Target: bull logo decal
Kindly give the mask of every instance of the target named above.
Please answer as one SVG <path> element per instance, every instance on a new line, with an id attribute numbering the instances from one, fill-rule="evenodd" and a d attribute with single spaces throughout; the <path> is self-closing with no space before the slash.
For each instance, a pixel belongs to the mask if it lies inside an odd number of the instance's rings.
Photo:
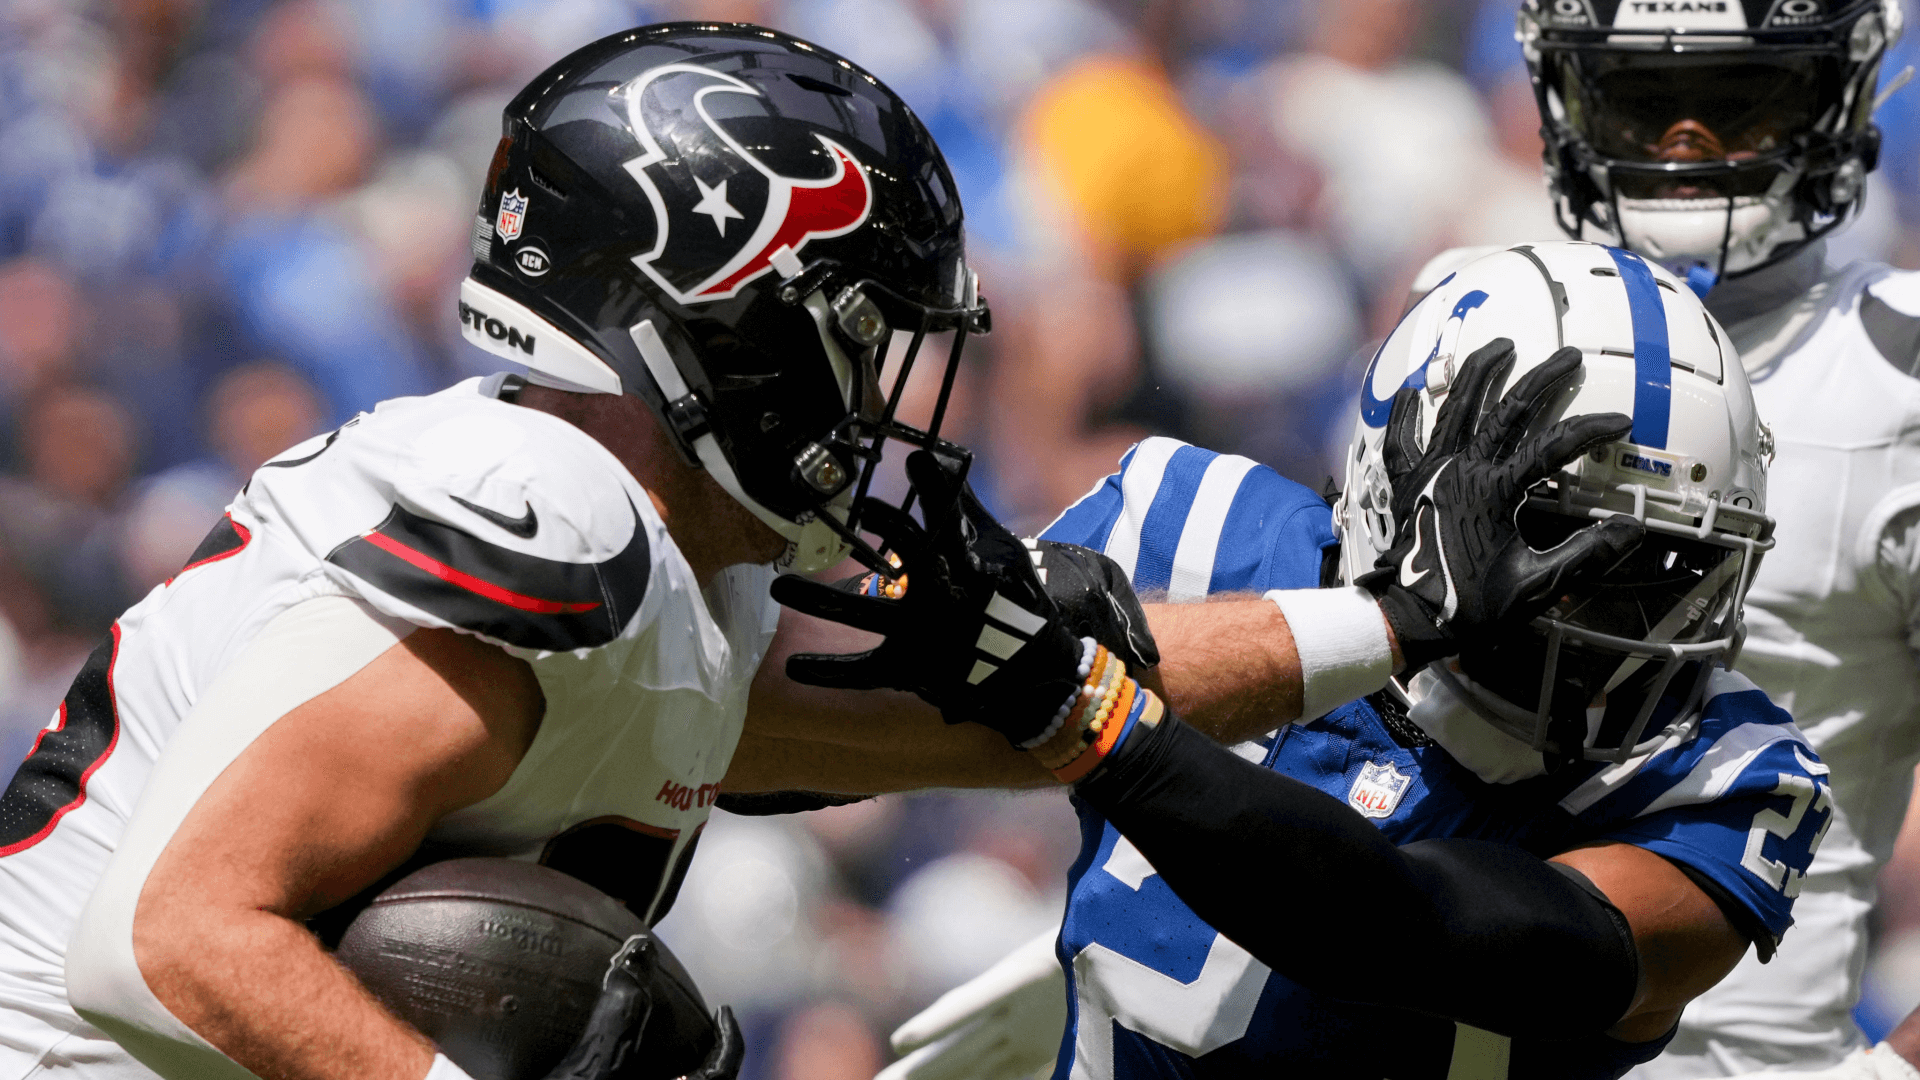
<path id="1" fill-rule="evenodd" d="M 635 264 L 680 304 L 703 304 L 732 297 L 745 285 L 771 270 L 774 257 L 783 248 L 797 254 L 809 241 L 843 235 L 864 225 L 872 209 L 872 186 L 865 167 L 844 147 L 826 135 L 814 134 L 833 167 L 832 175 L 816 180 L 783 176 L 767 166 L 713 118 L 715 108 L 742 126 L 769 119 L 716 96 L 741 94 L 760 99 L 760 92 L 738 78 L 694 64 L 673 63 L 650 69 L 622 89 L 630 127 L 643 152 L 622 164 L 651 202 L 657 227 L 652 249 L 634 257 Z"/>

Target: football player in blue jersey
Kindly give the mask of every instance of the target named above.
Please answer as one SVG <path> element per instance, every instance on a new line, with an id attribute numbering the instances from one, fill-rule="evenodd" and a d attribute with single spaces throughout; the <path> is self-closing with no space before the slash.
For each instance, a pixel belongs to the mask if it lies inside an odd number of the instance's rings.
<path id="1" fill-rule="evenodd" d="M 1056 1078 L 1265 1075 L 1418 1078 L 1616 1077 L 1661 1051 L 1685 1003 L 1724 976 L 1751 946 L 1765 959 L 1791 923 L 1791 904 L 1832 811 L 1825 770 L 1785 714 L 1724 664 L 1737 653 L 1742 599 L 1772 530 L 1764 511 L 1766 439 L 1733 349 L 1686 286 L 1627 252 L 1586 244 L 1545 244 L 1498 253 L 1457 272 L 1406 316 L 1368 370 L 1343 496 L 1331 515 L 1306 491 L 1251 463 L 1160 439 L 1140 444 L 1115 475 L 1061 517 L 1046 536 L 1107 552 L 1139 587 L 1181 598 L 1267 591 L 1296 632 L 1306 720 L 1228 751 L 1166 716 L 1097 650 L 1086 666 L 1089 696 L 1060 712 L 1065 735 L 981 715 L 1011 737 L 1092 740 L 1077 760 L 1048 742 L 1036 745 L 1074 785 L 1085 837 L 1054 955 L 1026 949 L 917 1023 L 922 1038 L 953 1029 L 894 1069 L 899 1076 L 1019 1076 L 1035 1067 L 1033 1049 L 1057 1050 Z M 1358 615 L 1378 595 L 1404 648 L 1420 631 L 1379 589 L 1392 581 L 1455 616 L 1479 600 L 1451 586 L 1449 570 L 1471 564 L 1522 576 L 1571 541 L 1616 555 L 1600 583 L 1550 585 L 1531 625 L 1489 624 L 1459 638 L 1452 660 L 1408 647 L 1406 680 L 1386 686 L 1378 627 Z M 1200 662 L 1235 683 L 1231 656 L 1258 643 L 1221 642 Z M 1434 508 L 1475 491 L 1489 512 L 1449 520 Z M 1546 451 L 1540 438 L 1575 438 L 1592 451 L 1572 462 Z M 1064 998 L 1067 1024 L 1046 1030 L 1046 997 Z M 1348 586 L 1315 591 L 1325 561 Z M 1514 489 L 1529 492 L 1518 514 L 1501 505 Z M 1546 425 L 1574 413 L 1580 428 Z"/>

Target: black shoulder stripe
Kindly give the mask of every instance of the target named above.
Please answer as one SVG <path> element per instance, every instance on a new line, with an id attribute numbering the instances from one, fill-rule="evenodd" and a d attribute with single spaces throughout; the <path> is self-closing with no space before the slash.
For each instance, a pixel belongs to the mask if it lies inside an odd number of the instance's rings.
<path id="1" fill-rule="evenodd" d="M 0 798 L 0 858 L 30 848 L 46 837 L 66 814 L 86 803 L 86 783 L 117 746 L 119 723 L 112 681 L 121 632 L 116 622 L 109 638 L 96 648 L 80 670 L 59 707 L 56 727 L 44 731 Z"/>
<path id="2" fill-rule="evenodd" d="M 633 537 L 624 549 L 601 563 L 574 563 L 540 558 L 490 543 L 459 529 L 416 515 L 397 505 L 377 528 L 342 543 L 327 559 L 395 596 L 460 627 L 521 647 L 557 651 L 601 646 L 614 639 L 642 604 L 649 579 L 651 559 L 644 521 L 628 502 L 634 521 Z"/>
<path id="3" fill-rule="evenodd" d="M 1920 376 L 1920 317 L 1907 315 L 1895 309 L 1870 291 L 1864 291 L 1860 307 L 1860 317 L 1863 328 L 1879 353 L 1896 369 L 1909 376 Z"/>
<path id="4" fill-rule="evenodd" d="M 325 441 L 319 449 L 310 454 L 294 459 L 267 461 L 260 467 L 291 468 L 311 462 L 326 452 L 334 443 L 341 433 L 341 429 L 336 429 L 328 435 Z"/>
<path id="5" fill-rule="evenodd" d="M 180 571 L 176 573 L 175 578 L 198 567 L 230 557 L 239 553 L 251 541 L 251 531 L 235 522 L 230 515 L 223 515 L 206 537 L 201 541 Z"/>

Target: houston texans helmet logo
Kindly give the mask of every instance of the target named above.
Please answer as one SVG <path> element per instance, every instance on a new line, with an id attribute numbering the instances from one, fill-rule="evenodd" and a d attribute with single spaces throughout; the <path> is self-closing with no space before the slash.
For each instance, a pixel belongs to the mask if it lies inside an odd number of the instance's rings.
<path id="1" fill-rule="evenodd" d="M 622 164 L 648 196 L 658 225 L 652 249 L 634 257 L 634 263 L 673 298 L 683 304 L 702 304 L 735 296 L 743 286 L 772 269 L 772 261 L 782 248 L 797 253 L 812 240 L 844 235 L 864 225 L 872 209 L 873 193 L 867 170 L 844 146 L 822 134 L 813 133 L 833 165 L 833 174 L 819 180 L 785 177 L 767 166 L 713 119 L 709 99 L 716 95 L 764 96 L 749 84 L 730 75 L 688 62 L 658 66 L 636 77 L 622 89 L 629 125 L 644 152 Z M 741 117 L 743 112 L 723 102 L 726 116 Z M 660 145 L 663 139 L 671 146 L 671 157 Z"/>

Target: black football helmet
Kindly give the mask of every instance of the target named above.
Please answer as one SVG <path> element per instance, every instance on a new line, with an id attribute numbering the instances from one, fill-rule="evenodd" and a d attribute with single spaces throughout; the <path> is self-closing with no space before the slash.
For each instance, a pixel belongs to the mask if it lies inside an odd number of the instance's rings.
<path id="1" fill-rule="evenodd" d="M 1881 133 L 1871 121 L 1880 59 L 1903 25 L 1900 0 L 1523 0 L 1517 30 L 1541 113 L 1547 175 L 1560 224 L 1569 236 L 1626 247 L 1665 265 L 1699 289 L 1785 258 L 1848 220 L 1860 208 L 1866 175 L 1876 165 Z"/>
<path id="2" fill-rule="evenodd" d="M 857 535 L 858 511 L 887 438 L 967 456 L 937 435 L 965 339 L 990 327 L 964 252 L 961 205 L 943 157 L 917 116 L 877 79 L 843 58 L 787 35 L 752 25 L 675 23 L 642 27 L 586 45 L 536 77 L 509 105 L 473 231 L 474 265 L 459 297 L 463 334 L 477 346 L 532 369 L 534 381 L 568 390 L 636 394 L 647 402 L 690 464 L 706 468 L 731 495 L 791 542 L 781 568 L 803 572 L 831 566 L 851 549 L 876 570 L 896 572 Z M 895 419 L 902 390 L 927 335 L 953 333 L 940 396 L 927 431 Z M 912 335 L 900 361 L 886 371 L 895 331 Z"/>

